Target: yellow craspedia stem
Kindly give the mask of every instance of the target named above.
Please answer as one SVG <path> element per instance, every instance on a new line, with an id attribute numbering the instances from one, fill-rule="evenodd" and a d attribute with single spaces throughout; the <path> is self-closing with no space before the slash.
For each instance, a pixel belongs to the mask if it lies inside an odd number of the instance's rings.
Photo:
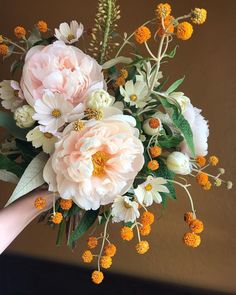
<path id="1" fill-rule="evenodd" d="M 99 284 L 103 281 L 104 277 L 103 273 L 100 271 L 93 271 L 92 274 L 91 278 L 92 278 L 93 283 L 98 284 Z"/>
<path id="2" fill-rule="evenodd" d="M 190 39 L 193 33 L 193 29 L 192 25 L 188 22 L 182 22 L 178 24 L 177 29 L 176 35 L 178 39 L 185 40 L 186 40 Z"/>
<path id="3" fill-rule="evenodd" d="M 46 199 L 42 197 L 38 197 L 35 201 L 34 204 L 35 208 L 39 209 L 37 210 L 43 210 L 41 209 L 45 208 L 46 204 Z"/>
<path id="4" fill-rule="evenodd" d="M 191 231 L 197 234 L 201 233 L 204 229 L 204 225 L 203 222 L 197 219 L 193 219 L 189 224 L 189 227 Z"/>
<path id="5" fill-rule="evenodd" d="M 100 260 L 100 264 L 102 268 L 103 267 L 105 269 L 107 269 L 111 267 L 112 263 L 112 258 L 109 256 L 102 256 Z"/>
<path id="6" fill-rule="evenodd" d="M 138 254 L 145 254 L 149 249 L 149 243 L 146 241 L 140 241 L 136 246 L 136 250 Z"/>
<path id="7" fill-rule="evenodd" d="M 184 244 L 190 247 L 195 248 L 199 246 L 201 242 L 201 237 L 198 235 L 194 233 L 191 232 L 185 233 L 184 237 L 183 238 L 183 240 Z"/>
<path id="8" fill-rule="evenodd" d="M 51 216 L 51 221 L 55 224 L 60 224 L 62 222 L 63 218 L 62 214 L 59 212 L 57 212 Z"/>
<path id="9" fill-rule="evenodd" d="M 193 23 L 199 25 L 203 24 L 206 20 L 207 16 L 207 11 L 205 9 L 195 8 L 192 12 L 191 19 Z"/>
<path id="10" fill-rule="evenodd" d="M 82 255 L 82 259 L 84 263 L 91 263 L 93 259 L 93 255 L 91 251 L 90 250 L 86 250 Z"/>
<path id="11" fill-rule="evenodd" d="M 60 199 L 59 203 L 60 207 L 64 210 L 68 210 L 72 207 L 73 203 L 73 201 L 69 199 L 69 200 L 64 199 Z"/>
<path id="12" fill-rule="evenodd" d="M 137 43 L 141 44 L 147 41 L 151 38 L 151 32 L 148 27 L 144 26 L 142 26 L 138 28 L 135 32 L 134 36 Z"/>
<path id="13" fill-rule="evenodd" d="M 164 18 L 170 15 L 171 13 L 171 8 L 170 4 L 166 3 L 160 3 L 159 5 L 158 3 L 156 10 L 155 10 L 157 18 L 160 19 L 160 18 Z"/>
<path id="14" fill-rule="evenodd" d="M 209 159 L 209 161 L 210 165 L 215 166 L 219 163 L 219 158 L 215 156 L 211 156 Z"/>

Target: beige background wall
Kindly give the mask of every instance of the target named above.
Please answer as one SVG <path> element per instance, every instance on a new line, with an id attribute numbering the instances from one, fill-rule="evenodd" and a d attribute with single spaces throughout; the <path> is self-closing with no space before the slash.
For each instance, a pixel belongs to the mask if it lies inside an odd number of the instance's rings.
<path id="1" fill-rule="evenodd" d="M 133 249 L 134 243 L 128 244 L 119 241 L 117 231 L 119 227 L 111 227 L 112 240 L 118 245 L 118 254 L 114 260 L 113 271 L 127 273 L 138 276 L 175 282 L 207 288 L 236 292 L 236 253 L 235 216 L 236 202 L 235 189 L 229 192 L 221 188 L 217 190 L 213 189 L 207 193 L 202 191 L 197 185 L 193 184 L 192 190 L 199 217 L 205 222 L 205 231 L 202 235 L 202 245 L 196 250 L 186 248 L 182 243 L 182 235 L 188 229 L 183 221 L 183 215 L 189 208 L 189 204 L 183 191 L 178 191 L 178 201 L 170 203 L 163 217 L 156 222 L 150 239 L 151 247 L 149 254 L 141 257 L 137 255 Z M 236 1 L 232 0 L 223 1 L 209 0 L 202 1 L 185 0 L 171 1 L 174 15 L 187 13 L 192 7 L 205 7 L 208 11 L 208 22 L 203 26 L 197 27 L 191 40 L 187 42 L 181 42 L 176 58 L 164 70 L 170 74 L 172 80 L 186 75 L 186 79 L 182 88 L 195 105 L 203 109 L 203 114 L 209 119 L 211 130 L 209 145 L 210 154 L 214 153 L 220 157 L 221 165 L 227 169 L 227 177 L 235 180 L 236 171 L 235 162 L 236 158 L 235 125 L 236 98 L 235 75 L 236 71 L 235 54 L 236 41 L 235 36 L 235 22 Z M 1 0 L 0 34 L 10 35 L 14 26 L 21 24 L 29 28 L 39 19 L 45 19 L 51 28 L 55 27 L 62 21 L 76 19 L 82 22 L 87 27 L 92 26 L 96 0 L 38 1 L 23 0 L 19 1 L 11 1 Z M 13 242 L 8 251 L 15 251 L 26 254 L 79 264 L 81 252 L 84 248 L 85 239 L 81 239 L 81 245 L 73 254 L 65 247 L 58 248 L 54 246 L 55 235 L 50 228 L 44 225 L 37 225 L 35 221 Z M 146 20 L 152 18 L 153 9 L 158 2 L 153 0 L 119 0 L 122 11 L 122 18 L 120 22 L 120 31 L 130 31 Z M 1 207 L 6 202 L 12 189 L 9 185 L 1 183 Z M 0 64 L 0 79 L 10 78 L 7 65 Z"/>

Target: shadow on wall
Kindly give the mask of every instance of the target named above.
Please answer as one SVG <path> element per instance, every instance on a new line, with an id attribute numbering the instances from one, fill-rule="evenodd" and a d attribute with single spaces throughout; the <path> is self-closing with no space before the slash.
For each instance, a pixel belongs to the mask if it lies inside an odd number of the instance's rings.
<path id="1" fill-rule="evenodd" d="M 120 295 L 149 294 L 182 295 L 195 295 L 200 294 L 207 295 L 230 295 L 230 293 L 224 293 L 200 289 L 196 289 L 184 286 L 151 281 L 139 279 L 133 277 L 114 274 L 105 274 L 105 280 L 101 285 L 97 286 L 92 283 L 90 277 L 92 272 L 88 269 L 42 260 L 10 254 L 0 255 L 0 295 L 30 295 L 55 294 L 59 295 L 72 294 L 81 294 L 112 295 L 118 294 Z"/>

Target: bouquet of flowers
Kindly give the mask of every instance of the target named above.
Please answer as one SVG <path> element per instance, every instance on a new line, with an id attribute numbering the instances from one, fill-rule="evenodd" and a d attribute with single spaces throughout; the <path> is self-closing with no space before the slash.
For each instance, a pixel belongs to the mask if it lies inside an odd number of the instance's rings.
<path id="1" fill-rule="evenodd" d="M 190 247 L 199 247 L 201 240 L 200 234 L 203 230 L 203 222 L 197 218 L 192 197 L 189 188 L 191 179 L 195 180 L 205 190 L 211 189 L 213 183 L 217 188 L 223 184 L 228 189 L 232 189 L 232 182 L 220 179 L 225 169 L 219 168 L 215 175 L 208 174 L 207 167 L 218 165 L 219 159 L 214 155 L 207 158 L 209 128 L 208 123 L 202 115 L 201 110 L 193 106 L 190 100 L 184 93 L 177 90 L 183 82 L 184 77 L 170 84 L 161 71 L 162 64 L 174 58 L 178 46 L 170 46 L 176 40 L 189 40 L 193 33 L 193 25 L 200 25 L 205 22 L 207 14 L 206 9 L 194 8 L 189 14 L 175 18 L 171 13 L 171 6 L 167 3 L 157 5 L 154 18 L 146 22 L 129 35 L 125 33 L 121 36 L 117 31 L 117 23 L 120 17 L 120 10 L 116 0 L 99 0 L 94 29 L 87 29 L 76 21 L 62 24 L 52 33 L 45 21 L 39 21 L 29 33 L 23 26 L 17 26 L 14 30 L 16 40 L 12 40 L 3 35 L 0 36 L 0 53 L 5 59 L 11 56 L 16 57 L 10 68 L 11 75 L 20 74 L 20 81 L 5 80 L 0 83 L 0 94 L 2 106 L 10 112 L 0 111 L 0 125 L 8 130 L 10 134 L 1 145 L 0 164 L 0 176 L 2 180 L 18 183 L 7 205 L 31 191 L 43 185 L 54 194 L 53 208 L 40 216 L 41 221 L 45 220 L 53 227 L 58 227 L 57 245 L 61 243 L 65 234 L 67 243 L 73 250 L 79 238 L 86 232 L 92 232 L 88 240 L 88 249 L 82 254 L 82 260 L 86 263 L 97 262 L 97 269 L 92 272 L 92 281 L 97 284 L 102 282 L 104 275 L 101 269 L 108 269 L 116 252 L 116 246 L 109 240 L 108 223 L 121 223 L 120 237 L 127 242 L 137 237 L 136 252 L 144 255 L 149 249 L 149 244 L 146 238 L 150 233 L 159 206 L 167 207 L 167 200 L 176 198 L 175 187 L 180 186 L 185 191 L 190 203 L 190 208 L 184 217 L 189 229 L 183 236 L 184 244 Z M 38 196 L 33 204 L 39 211 L 45 208 L 47 200 L 44 196 Z M 151 38 L 157 43 L 153 50 L 150 43 Z M 100 235 L 94 233 L 102 228 Z M 95 252 L 95 247 L 99 247 L 99 252 Z M 123 54 L 125 46 L 127 54 Z M 141 54 L 145 50 L 147 55 Z"/>

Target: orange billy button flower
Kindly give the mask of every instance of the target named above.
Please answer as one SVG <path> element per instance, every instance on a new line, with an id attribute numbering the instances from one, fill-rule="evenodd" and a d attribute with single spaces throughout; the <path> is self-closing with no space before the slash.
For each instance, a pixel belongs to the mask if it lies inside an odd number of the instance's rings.
<path id="1" fill-rule="evenodd" d="M 218 157 L 214 156 L 211 156 L 209 159 L 209 161 L 210 165 L 215 166 L 219 163 L 219 161 Z"/>
<path id="2" fill-rule="evenodd" d="M 128 241 L 132 240 L 134 235 L 133 232 L 133 230 L 129 227 L 125 226 L 121 228 L 121 233 L 120 231 L 121 237 L 122 239 L 126 241 Z"/>
<path id="3" fill-rule="evenodd" d="M 9 47 L 5 44 L 0 44 L 0 55 L 4 55 L 3 56 L 7 55 L 9 51 Z"/>
<path id="4" fill-rule="evenodd" d="M 141 226 L 139 227 L 139 231 L 142 236 L 148 236 L 150 234 L 151 230 L 151 226 L 149 225 L 144 225 L 146 226 Z"/>
<path id="5" fill-rule="evenodd" d="M 91 263 L 93 259 L 93 256 L 90 250 L 86 250 L 82 255 L 83 262 L 86 263 Z"/>
<path id="6" fill-rule="evenodd" d="M 24 37 L 25 37 L 26 33 L 26 31 L 24 27 L 18 26 L 14 29 L 14 33 L 16 37 L 20 39 Z"/>
<path id="7" fill-rule="evenodd" d="M 104 252 L 106 256 L 108 256 L 113 257 L 116 253 L 117 250 L 115 245 L 110 243 L 111 244 L 106 245 L 105 249 L 104 247 Z"/>
<path id="8" fill-rule="evenodd" d="M 123 77 L 125 80 L 128 76 L 128 71 L 126 69 L 122 68 L 120 71 L 120 77 Z"/>
<path id="9" fill-rule="evenodd" d="M 59 212 L 57 212 L 51 216 L 51 221 L 55 224 L 60 224 L 62 222 L 63 218 L 62 214 Z"/>
<path id="10" fill-rule="evenodd" d="M 201 185 L 203 186 L 207 184 L 208 183 L 208 179 L 209 179 L 207 174 L 203 172 L 200 172 L 196 177 L 197 182 Z"/>
<path id="11" fill-rule="evenodd" d="M 137 43 L 141 44 L 147 41 L 151 38 L 151 32 L 148 27 L 144 26 L 142 26 L 138 28 L 135 32 L 134 36 Z"/>
<path id="12" fill-rule="evenodd" d="M 199 25 L 203 24 L 206 20 L 207 16 L 207 11 L 205 9 L 195 8 L 192 12 L 191 19 L 193 23 Z"/>
<path id="13" fill-rule="evenodd" d="M 184 220 L 188 225 L 193 219 L 193 213 L 191 212 L 186 212 L 184 215 Z"/>
<path id="14" fill-rule="evenodd" d="M 104 267 L 102 268 L 107 269 L 111 267 L 112 263 L 112 258 L 109 256 L 102 256 L 100 262 L 101 267 Z"/>
<path id="15" fill-rule="evenodd" d="M 97 244 L 98 246 L 98 241 L 96 237 L 92 236 L 90 237 L 89 238 L 87 244 L 90 249 L 92 249 L 96 248 Z"/>
<path id="16" fill-rule="evenodd" d="M 201 167 L 205 166 L 206 162 L 206 158 L 203 156 L 197 156 L 199 157 L 195 157 L 197 158 L 195 159 L 198 165 Z"/>
<path id="17" fill-rule="evenodd" d="M 104 277 L 103 273 L 100 271 L 93 271 L 92 274 L 91 278 L 92 278 L 93 283 L 98 284 L 99 284 L 103 281 Z"/>
<path id="18" fill-rule="evenodd" d="M 136 246 L 136 250 L 138 254 L 145 254 L 149 249 L 149 243 L 146 241 L 140 241 Z"/>
<path id="19" fill-rule="evenodd" d="M 45 208 L 46 204 L 46 199 L 41 197 L 39 197 L 35 200 L 34 204 L 35 208 L 39 209 L 37 210 L 43 210 L 41 209 Z"/>
<path id="20" fill-rule="evenodd" d="M 151 160 L 150 162 L 149 160 L 148 167 L 149 169 L 153 171 L 157 170 L 159 167 L 159 163 L 155 160 Z"/>
<path id="21" fill-rule="evenodd" d="M 152 146 L 154 147 L 150 147 L 149 151 L 152 158 L 153 158 L 157 157 L 161 155 L 162 151 L 161 147 L 157 146 Z"/>
<path id="22" fill-rule="evenodd" d="M 154 214 L 148 211 L 147 211 L 143 212 L 143 213 L 141 217 L 141 223 L 144 225 L 142 226 L 152 225 L 154 222 L 155 218 Z"/>
<path id="23" fill-rule="evenodd" d="M 72 200 L 60 199 L 59 203 L 61 208 L 64 210 L 68 210 L 72 207 L 73 203 L 73 201 Z"/>
<path id="24" fill-rule="evenodd" d="M 162 3 L 158 4 L 155 13 L 156 11 L 156 15 L 158 19 L 163 18 L 165 18 L 170 15 L 171 11 L 171 6 L 167 3 Z"/>
<path id="25" fill-rule="evenodd" d="M 203 231 L 204 227 L 203 222 L 197 219 L 192 220 L 189 224 L 189 227 L 191 231 L 197 234 L 201 233 Z"/>
<path id="26" fill-rule="evenodd" d="M 207 191 L 211 189 L 212 185 L 212 184 L 209 180 L 204 186 L 203 184 L 203 189 Z"/>
<path id="27" fill-rule="evenodd" d="M 183 238 L 183 241 L 187 246 L 195 248 L 199 246 L 201 242 L 201 237 L 198 235 L 194 233 L 190 232 L 187 233 L 186 232 Z"/>
<path id="28" fill-rule="evenodd" d="M 38 21 L 37 26 L 40 32 L 44 33 L 48 31 L 48 26 L 46 22 L 41 20 L 42 21 Z"/>
<path id="29" fill-rule="evenodd" d="M 167 16 L 164 20 L 164 26 L 165 30 L 164 30 L 161 22 L 158 23 L 157 32 L 158 36 L 161 37 L 166 33 L 169 33 L 170 34 L 174 32 L 174 17 L 170 16 Z"/>
<path id="30" fill-rule="evenodd" d="M 124 77 L 120 76 L 116 79 L 115 85 L 118 86 L 116 87 L 123 86 L 124 85 L 126 81 Z"/>
<path id="31" fill-rule="evenodd" d="M 4 40 L 2 35 L 0 35 L 0 44 L 2 44 Z"/>
<path id="32" fill-rule="evenodd" d="M 181 22 L 183 23 L 179 23 L 177 27 L 177 31 L 176 35 L 178 39 L 185 40 L 187 40 L 191 38 L 193 32 L 193 28 L 191 24 L 187 22 Z"/>

